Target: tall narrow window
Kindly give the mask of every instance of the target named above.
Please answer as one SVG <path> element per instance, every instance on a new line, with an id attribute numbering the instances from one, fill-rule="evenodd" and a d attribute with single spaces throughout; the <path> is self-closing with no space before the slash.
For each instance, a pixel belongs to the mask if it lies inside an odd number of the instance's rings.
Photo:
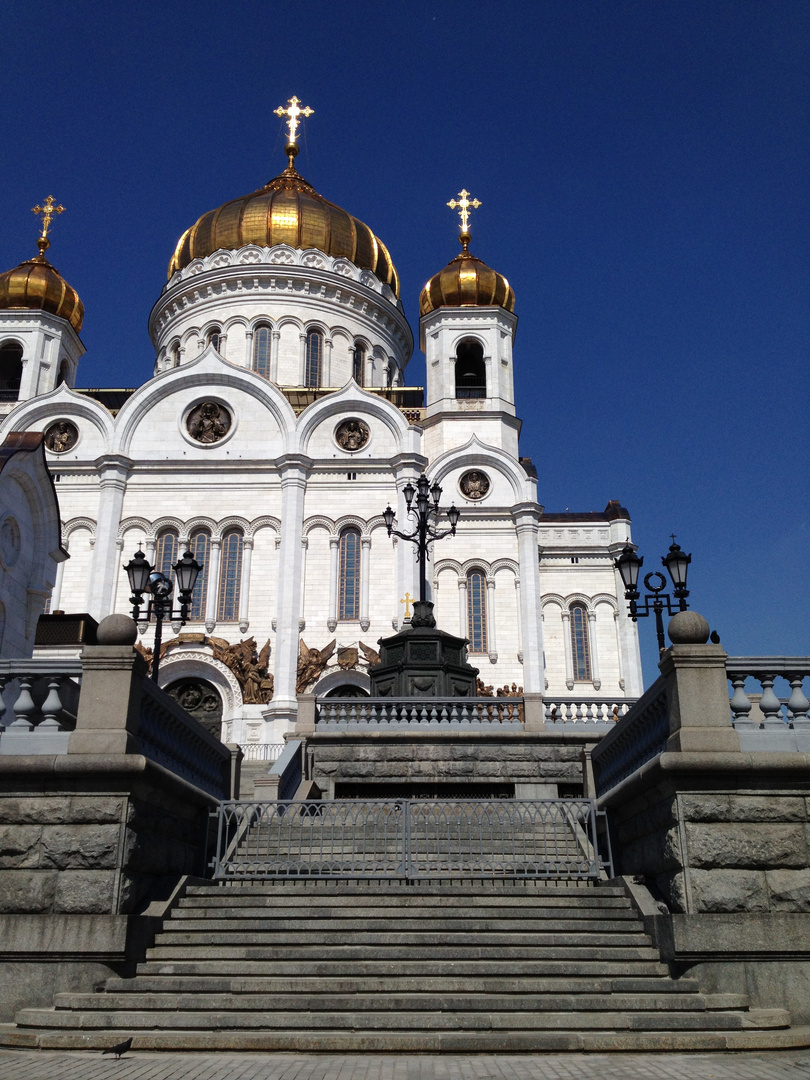
<path id="1" fill-rule="evenodd" d="M 217 617 L 218 621 L 236 621 L 238 617 L 242 560 L 243 538 L 241 531 L 233 528 L 224 535 L 222 541 Z"/>
<path id="2" fill-rule="evenodd" d="M 155 562 L 154 569 L 171 580 L 173 568 L 178 559 L 178 535 L 176 531 L 169 529 L 162 531 L 157 540 L 155 555 Z"/>
<path id="3" fill-rule="evenodd" d="M 206 344 L 212 346 L 218 353 L 220 350 L 221 341 L 222 337 L 222 333 L 220 328 L 215 326 L 208 330 L 206 340 Z"/>
<path id="4" fill-rule="evenodd" d="M 591 667 L 588 625 L 588 615 L 586 606 L 581 603 L 575 603 L 570 606 L 570 625 L 573 667 L 573 676 L 576 681 L 591 681 Z"/>
<path id="5" fill-rule="evenodd" d="M 364 386 L 365 372 L 365 348 L 360 344 L 356 344 L 353 353 L 353 377 L 355 382 L 360 386 Z"/>
<path id="6" fill-rule="evenodd" d="M 10 342 L 0 346 L 0 401 L 17 401 L 22 375 L 22 359 L 23 351 L 22 346 L 14 342 Z"/>
<path id="7" fill-rule="evenodd" d="M 482 346 L 477 341 L 463 341 L 458 345 L 455 369 L 456 399 L 486 398 L 486 372 Z"/>
<path id="8" fill-rule="evenodd" d="M 348 528 L 341 534 L 339 548 L 339 593 L 338 620 L 356 620 L 360 618 L 360 578 L 361 538 L 359 530 L 355 528 Z"/>
<path id="9" fill-rule="evenodd" d="M 306 337 L 305 386 L 310 387 L 319 387 L 321 383 L 324 340 L 323 334 L 317 330 L 308 330 Z"/>
<path id="10" fill-rule="evenodd" d="M 488 652 L 487 633 L 487 606 L 486 583 L 485 575 L 480 570 L 473 570 L 468 573 L 467 580 L 467 612 L 468 620 L 467 635 L 470 642 L 469 649 L 470 653 L 484 653 Z"/>
<path id="11" fill-rule="evenodd" d="M 253 370 L 269 380 L 270 376 L 271 347 L 272 333 L 270 326 L 262 325 L 255 328 L 253 334 Z"/>
<path id="12" fill-rule="evenodd" d="M 201 565 L 202 569 L 197 578 L 193 592 L 189 615 L 190 621 L 202 621 L 205 617 L 205 611 L 207 596 L 208 568 L 210 549 L 210 536 L 206 530 L 198 530 L 190 537 L 189 548 L 197 562 Z"/>

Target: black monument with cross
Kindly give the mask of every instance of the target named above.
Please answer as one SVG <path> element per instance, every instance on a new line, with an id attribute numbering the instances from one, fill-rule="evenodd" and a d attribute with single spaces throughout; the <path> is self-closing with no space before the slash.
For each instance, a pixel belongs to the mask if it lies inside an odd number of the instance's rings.
<path id="1" fill-rule="evenodd" d="M 442 490 L 438 483 L 431 486 L 424 472 L 418 479 L 415 486 L 409 482 L 403 490 L 409 516 L 414 516 L 416 526 L 413 532 L 407 533 L 393 528 L 395 513 L 388 506 L 383 515 L 389 536 L 393 534 L 415 545 L 420 571 L 420 599 L 414 603 L 410 623 L 395 635 L 378 640 L 381 660 L 369 671 L 372 697 L 435 697 L 440 698 L 476 696 L 476 679 L 479 671 L 467 662 L 467 640 L 438 630 L 433 612 L 433 603 L 426 599 L 426 563 L 429 557 L 429 547 L 436 541 L 455 534 L 460 512 L 454 505 L 447 513 L 450 528 L 442 530 L 437 528 Z"/>

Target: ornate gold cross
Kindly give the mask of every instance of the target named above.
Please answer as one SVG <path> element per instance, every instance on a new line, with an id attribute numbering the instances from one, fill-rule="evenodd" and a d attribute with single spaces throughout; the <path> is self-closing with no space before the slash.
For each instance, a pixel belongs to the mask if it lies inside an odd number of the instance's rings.
<path id="1" fill-rule="evenodd" d="M 404 618 L 408 620 L 411 616 L 410 605 L 416 598 L 410 596 L 410 593 L 406 591 L 405 597 L 399 601 L 405 604 L 405 613 Z"/>
<path id="2" fill-rule="evenodd" d="M 458 194 L 458 200 L 452 199 L 446 204 L 452 209 L 458 208 L 459 215 L 461 219 L 461 226 L 462 233 L 469 233 L 469 214 L 470 208 L 476 209 L 482 204 L 477 198 L 470 200 L 469 197 L 470 193 L 466 189 L 462 189 Z"/>
<path id="3" fill-rule="evenodd" d="M 274 111 L 275 115 L 287 117 L 288 131 L 288 144 L 295 146 L 300 116 L 308 117 L 314 113 L 313 109 L 309 107 L 300 108 L 300 99 L 293 95 L 288 101 L 288 109 L 281 106 Z"/>
<path id="4" fill-rule="evenodd" d="M 42 217 L 42 230 L 40 239 L 46 239 L 49 227 L 54 216 L 64 213 L 65 207 L 61 205 L 55 206 L 55 201 L 53 196 L 49 195 L 44 201 L 43 205 L 38 205 L 32 208 L 32 213 Z"/>

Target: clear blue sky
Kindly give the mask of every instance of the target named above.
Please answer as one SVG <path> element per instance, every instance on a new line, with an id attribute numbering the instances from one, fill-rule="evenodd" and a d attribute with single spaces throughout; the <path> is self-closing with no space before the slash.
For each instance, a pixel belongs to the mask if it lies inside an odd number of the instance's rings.
<path id="1" fill-rule="evenodd" d="M 177 237 L 202 213 L 261 185 L 284 167 L 282 126 L 272 111 L 294 93 L 316 110 L 305 129 L 299 168 L 321 193 L 367 222 L 385 241 L 401 274 L 406 312 L 417 334 L 419 288 L 457 252 L 455 218 L 445 203 L 465 185 L 483 203 L 474 220 L 472 251 L 510 278 L 520 319 L 515 358 L 522 452 L 538 464 L 540 500 L 549 511 L 602 509 L 611 497 L 628 506 L 646 570 L 659 566 L 671 531 L 692 555 L 691 598 L 733 654 L 810 653 L 808 642 L 808 312 L 810 73 L 810 4 L 805 0 L 470 0 L 465 4 L 411 0 L 86 2 L 7 0 L 3 5 L 0 266 L 5 269 L 34 254 L 35 224 L 29 208 L 52 192 L 68 209 L 53 227 L 52 261 L 78 290 L 86 306 L 80 386 L 136 386 L 150 376 L 154 360 L 146 324 Z M 647 680 L 656 675 L 653 625 L 640 623 Z M 423 359 L 415 355 L 408 382 L 423 383 Z"/>

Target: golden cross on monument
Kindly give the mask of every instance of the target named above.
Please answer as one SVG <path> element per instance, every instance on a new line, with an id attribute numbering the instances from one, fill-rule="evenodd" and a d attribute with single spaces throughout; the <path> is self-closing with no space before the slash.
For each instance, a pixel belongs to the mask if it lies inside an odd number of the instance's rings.
<path id="1" fill-rule="evenodd" d="M 400 599 L 400 603 L 405 604 L 405 613 L 404 618 L 408 620 L 411 616 L 410 608 L 410 604 L 416 599 L 410 596 L 410 593 L 406 591 L 405 597 L 402 599 Z"/>
<path id="2" fill-rule="evenodd" d="M 44 201 L 42 206 L 38 205 L 32 208 L 32 213 L 42 217 L 42 231 L 39 239 L 43 240 L 47 239 L 47 234 L 53 217 L 64 212 L 65 208 L 63 205 L 54 206 L 55 201 L 53 196 L 49 195 Z"/>
<path id="3" fill-rule="evenodd" d="M 476 209 L 482 204 L 477 198 L 469 199 L 470 194 L 466 189 L 462 189 L 458 194 L 458 202 L 455 198 L 450 200 L 447 204 L 451 209 L 457 209 L 461 219 L 460 230 L 461 228 L 460 240 L 465 249 L 470 240 L 469 227 L 469 213 L 471 208 Z"/>
<path id="4" fill-rule="evenodd" d="M 294 158 L 298 152 L 298 147 L 296 142 L 299 122 L 299 116 L 308 117 L 314 113 L 313 109 L 308 106 L 300 108 L 300 100 L 296 95 L 288 99 L 288 108 L 281 106 L 274 110 L 274 114 L 282 117 L 287 116 L 288 134 L 288 142 L 286 148 L 289 158 L 289 163 L 292 168 Z"/>

